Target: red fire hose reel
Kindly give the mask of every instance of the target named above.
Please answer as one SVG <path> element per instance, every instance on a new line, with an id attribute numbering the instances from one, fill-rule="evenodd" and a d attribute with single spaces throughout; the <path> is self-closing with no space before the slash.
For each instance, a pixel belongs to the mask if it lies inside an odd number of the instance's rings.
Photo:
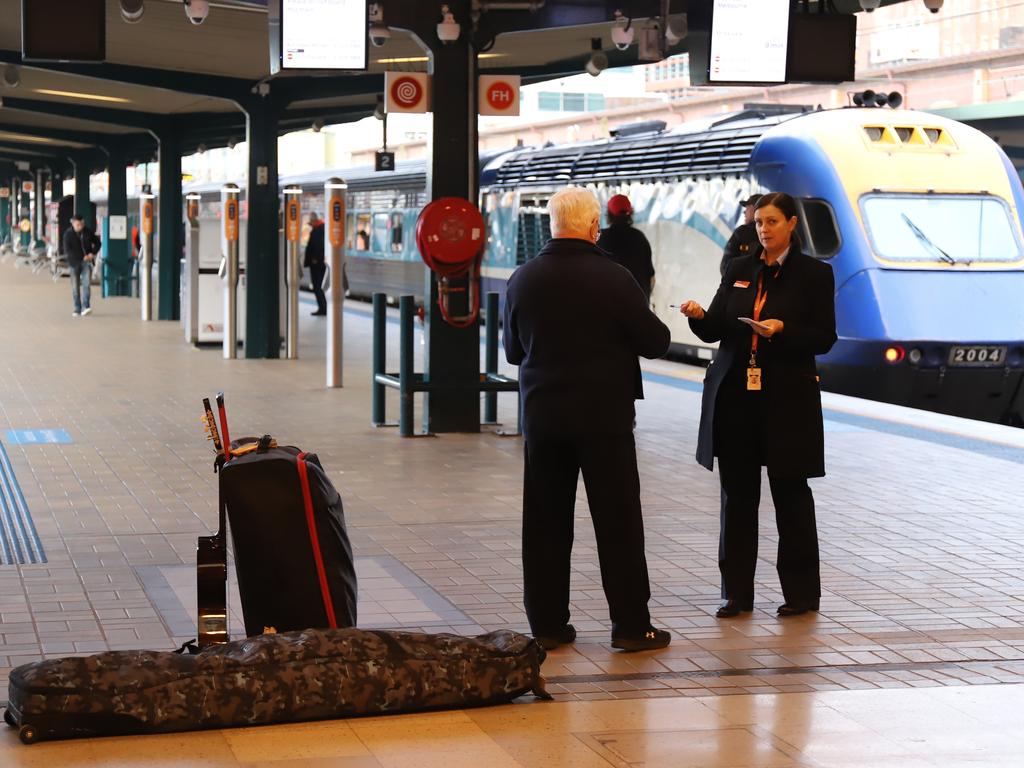
<path id="1" fill-rule="evenodd" d="M 458 197 L 444 197 L 431 202 L 420 212 L 416 227 L 416 243 L 424 263 L 439 276 L 439 291 L 438 304 L 445 322 L 457 327 L 468 327 L 477 321 L 480 306 L 479 293 L 480 266 L 484 252 L 485 236 L 483 216 L 472 202 Z M 467 277 L 469 289 L 469 315 L 452 317 L 449 310 L 449 297 L 451 293 L 464 292 L 466 288 L 453 286 L 452 281 Z"/>

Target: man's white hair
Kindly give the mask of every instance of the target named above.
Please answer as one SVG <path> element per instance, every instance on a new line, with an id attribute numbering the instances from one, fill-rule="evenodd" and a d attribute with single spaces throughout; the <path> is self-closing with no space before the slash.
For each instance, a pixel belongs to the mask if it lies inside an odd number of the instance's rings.
<path id="1" fill-rule="evenodd" d="M 552 234 L 556 238 L 562 232 L 583 233 L 589 230 L 595 218 L 600 219 L 600 205 L 595 195 L 590 191 L 581 187 L 570 186 L 562 189 L 557 192 L 549 199 L 547 208 L 550 219 Z"/>

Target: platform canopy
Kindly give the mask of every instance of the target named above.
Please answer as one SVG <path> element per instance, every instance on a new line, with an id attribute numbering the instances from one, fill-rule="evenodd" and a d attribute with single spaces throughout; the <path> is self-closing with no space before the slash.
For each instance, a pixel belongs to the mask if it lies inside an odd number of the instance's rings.
<path id="1" fill-rule="evenodd" d="M 928 110 L 931 112 L 970 125 L 988 135 L 1001 146 L 1020 173 L 1024 174 L 1024 98 L 1009 101 L 951 108 Z"/>
<path id="2" fill-rule="evenodd" d="M 194 26 L 186 17 L 182 0 L 144 0 L 144 13 L 136 24 L 123 21 L 120 0 L 106 1 L 106 62 L 93 64 L 23 63 L 21 52 L 21 0 L 0 0 L 0 100 L 0 158 L 40 158 L 114 143 L 132 160 L 146 160 L 153 155 L 152 132 L 170 125 L 180 134 L 183 153 L 243 140 L 246 117 L 240 105 L 257 94 L 273 94 L 280 111 L 279 130 L 285 132 L 309 128 L 314 120 L 327 124 L 355 120 L 372 114 L 382 91 L 384 70 L 426 70 L 426 52 L 411 29 L 431 29 L 440 18 L 441 3 L 433 0 L 385 0 L 381 5 L 392 36 L 383 47 L 370 47 L 368 71 L 318 76 L 286 72 L 271 76 L 267 0 L 213 0 L 206 22 Z M 616 9 L 630 15 L 638 25 L 668 14 L 671 27 L 684 31 L 687 7 L 703 0 L 474 0 L 474 19 L 457 19 L 472 34 L 482 73 L 520 73 L 527 82 L 580 73 L 592 52 L 592 40 L 598 38 L 611 67 L 639 64 L 637 44 L 621 52 L 613 46 L 610 33 Z M 828 7 L 844 14 L 860 10 L 859 0 L 828 0 Z M 667 48 L 668 55 L 688 51 L 687 36 Z M 53 25 L 75 26 L 75 18 L 57 18 Z"/>

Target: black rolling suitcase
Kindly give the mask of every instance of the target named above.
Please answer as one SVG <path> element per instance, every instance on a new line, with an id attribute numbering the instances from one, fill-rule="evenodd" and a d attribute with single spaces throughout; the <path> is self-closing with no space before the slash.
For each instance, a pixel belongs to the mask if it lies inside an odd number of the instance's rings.
<path id="1" fill-rule="evenodd" d="M 534 639 L 505 630 L 474 638 L 352 628 L 271 634 L 218 645 L 194 655 L 145 651 L 121 651 L 38 661 L 15 668 L 10 674 L 8 706 L 3 716 L 26 744 L 49 739 L 220 728 L 505 703 L 532 690 L 539 698 L 547 698 L 540 669 L 545 653 Z"/>
<path id="2" fill-rule="evenodd" d="M 355 626 L 357 584 L 351 547 L 346 530 L 342 500 L 315 456 L 290 446 L 279 446 L 268 436 L 229 442 L 222 395 L 218 396 L 221 425 L 228 451 L 222 450 L 211 410 L 207 406 L 207 424 L 218 450 L 220 529 L 215 537 L 200 537 L 198 554 L 199 648 L 228 640 L 224 592 L 226 565 L 224 537 L 225 519 L 230 522 L 235 564 L 246 634 L 251 637 L 269 631 L 282 632 L 311 628 L 341 628 Z"/>

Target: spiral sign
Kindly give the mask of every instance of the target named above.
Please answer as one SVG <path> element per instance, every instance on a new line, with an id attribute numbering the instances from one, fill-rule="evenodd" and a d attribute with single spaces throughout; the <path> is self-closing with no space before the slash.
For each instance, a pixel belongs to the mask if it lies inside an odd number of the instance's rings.
<path id="1" fill-rule="evenodd" d="M 406 109 L 411 109 L 417 106 L 423 97 L 423 89 L 416 79 L 409 77 L 400 77 L 391 85 L 391 99 L 400 107 Z"/>

